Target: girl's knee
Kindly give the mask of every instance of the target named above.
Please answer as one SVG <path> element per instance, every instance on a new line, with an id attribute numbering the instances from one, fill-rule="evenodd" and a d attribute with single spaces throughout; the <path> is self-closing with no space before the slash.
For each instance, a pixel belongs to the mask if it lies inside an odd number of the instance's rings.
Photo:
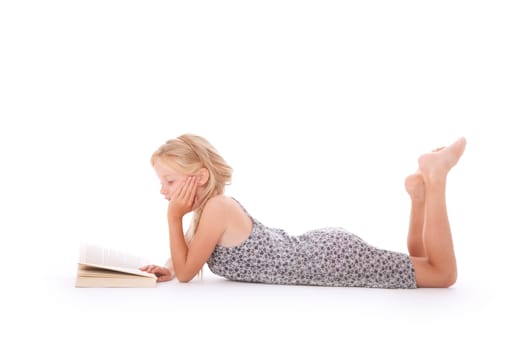
<path id="1" fill-rule="evenodd" d="M 428 259 L 424 257 L 410 257 L 414 266 L 416 282 L 417 286 L 423 288 L 448 288 L 454 285 L 457 280 L 457 271 L 455 266 L 451 266 L 444 268 L 438 268 L 429 263 Z"/>

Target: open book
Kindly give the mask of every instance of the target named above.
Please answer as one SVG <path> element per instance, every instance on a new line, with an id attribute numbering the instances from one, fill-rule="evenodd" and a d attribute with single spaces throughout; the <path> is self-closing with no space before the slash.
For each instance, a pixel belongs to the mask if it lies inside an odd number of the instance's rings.
<path id="1" fill-rule="evenodd" d="M 148 264 L 144 260 L 136 256 L 128 254 L 112 249 L 90 244 L 81 244 L 80 248 L 77 275 L 75 287 L 156 287 L 157 277 L 153 274 L 140 270 L 139 267 Z"/>

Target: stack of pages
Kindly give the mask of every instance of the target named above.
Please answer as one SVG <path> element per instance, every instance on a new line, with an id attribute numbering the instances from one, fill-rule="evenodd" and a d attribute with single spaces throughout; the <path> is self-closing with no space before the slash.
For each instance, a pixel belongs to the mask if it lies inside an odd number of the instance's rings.
<path id="1" fill-rule="evenodd" d="M 95 245 L 85 244 L 81 244 L 80 249 L 76 282 L 75 287 L 155 287 L 157 282 L 157 277 L 153 274 L 141 270 L 138 268 L 147 264 L 144 260 L 136 256 L 124 253 L 116 250 Z"/>

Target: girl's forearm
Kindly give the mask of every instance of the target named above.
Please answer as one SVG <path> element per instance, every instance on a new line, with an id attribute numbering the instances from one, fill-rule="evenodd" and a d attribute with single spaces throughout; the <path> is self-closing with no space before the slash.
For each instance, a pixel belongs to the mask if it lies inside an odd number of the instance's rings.
<path id="1" fill-rule="evenodd" d="M 172 267 L 178 280 L 182 282 L 188 281 L 190 279 L 186 274 L 186 264 L 188 249 L 184 236 L 182 222 L 182 218 L 174 218 L 169 221 L 170 250 Z"/>

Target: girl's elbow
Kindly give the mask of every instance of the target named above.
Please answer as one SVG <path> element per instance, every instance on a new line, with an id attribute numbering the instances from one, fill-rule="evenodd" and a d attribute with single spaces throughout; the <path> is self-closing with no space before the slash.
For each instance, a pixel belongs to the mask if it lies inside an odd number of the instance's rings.
<path id="1" fill-rule="evenodd" d="M 178 281 L 181 283 L 187 283 L 191 281 L 191 278 L 178 278 Z"/>
<path id="2" fill-rule="evenodd" d="M 186 273 L 182 273 L 180 274 L 176 274 L 177 276 L 177 280 L 182 283 L 187 283 L 191 281 L 194 277 L 194 275 Z"/>

